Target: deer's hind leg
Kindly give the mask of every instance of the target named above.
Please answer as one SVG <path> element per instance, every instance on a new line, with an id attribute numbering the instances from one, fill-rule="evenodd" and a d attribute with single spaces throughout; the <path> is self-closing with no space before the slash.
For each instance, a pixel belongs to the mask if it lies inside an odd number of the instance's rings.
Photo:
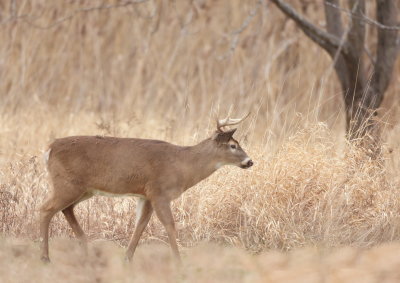
<path id="1" fill-rule="evenodd" d="M 72 229 L 75 235 L 83 245 L 85 249 L 86 252 L 87 249 L 87 239 L 85 234 L 78 221 L 77 220 L 73 210 L 75 206 L 79 203 L 92 197 L 92 193 L 85 193 L 82 197 L 72 204 L 62 210 L 63 213 L 65 217 Z"/>
<path id="2" fill-rule="evenodd" d="M 136 213 L 136 219 L 135 230 L 129 243 L 128 248 L 126 254 L 126 260 L 129 261 L 131 260 L 138 244 L 140 238 L 151 217 L 153 210 L 151 203 L 148 199 L 139 198 L 137 202 Z"/>
<path id="3" fill-rule="evenodd" d="M 41 248 L 41 259 L 45 262 L 49 262 L 48 239 L 49 231 L 49 225 L 52 218 L 58 211 L 65 209 L 72 205 L 81 199 L 84 194 L 82 190 L 75 185 L 69 182 L 65 182 L 63 179 L 63 182 L 55 183 L 54 182 L 53 191 L 49 198 L 44 202 L 40 210 L 40 239 L 42 247 Z"/>

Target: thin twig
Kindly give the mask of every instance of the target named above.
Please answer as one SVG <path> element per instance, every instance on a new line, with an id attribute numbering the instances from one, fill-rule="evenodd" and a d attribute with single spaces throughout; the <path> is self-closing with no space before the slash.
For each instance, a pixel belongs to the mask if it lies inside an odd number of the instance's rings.
<path id="1" fill-rule="evenodd" d="M 46 29 L 50 29 L 63 23 L 70 20 L 79 14 L 87 13 L 94 11 L 111 9 L 115 8 L 126 7 L 126 6 L 148 2 L 148 0 L 128 0 L 116 4 L 104 5 L 104 4 L 97 6 L 78 9 L 74 11 L 68 16 L 62 17 L 56 20 L 50 24 L 45 26 L 39 25 L 34 22 L 28 18 L 28 15 L 13 16 L 3 22 L 2 24 L 12 21 L 21 21 L 25 22 L 34 28 L 46 30 Z"/>
<path id="2" fill-rule="evenodd" d="M 232 55 L 236 48 L 239 41 L 240 34 L 244 32 L 247 28 L 255 16 L 262 6 L 264 1 L 263 0 L 259 0 L 256 5 L 256 6 L 248 15 L 239 28 L 231 32 L 230 37 L 231 35 L 230 45 L 229 50 L 223 55 L 217 57 L 218 60 L 223 60 L 227 58 Z"/>
<path id="3" fill-rule="evenodd" d="M 367 46 L 364 46 L 364 51 L 367 55 L 367 56 L 370 60 L 373 66 L 377 65 L 376 64 L 376 60 L 373 56 L 369 50 Z"/>
<path id="4" fill-rule="evenodd" d="M 351 17 L 356 18 L 362 20 L 366 23 L 372 25 L 373 25 L 381 29 L 390 30 L 400 30 L 400 26 L 396 25 L 397 26 L 388 26 L 381 23 L 371 18 L 370 18 L 363 13 L 361 13 L 362 17 L 349 10 L 336 5 L 327 1 L 325 1 L 326 4 L 339 10 L 347 14 Z"/>
<path id="5" fill-rule="evenodd" d="M 300 14 L 291 6 L 285 2 L 280 0 L 271 0 L 283 13 L 294 21 L 303 31 L 306 35 L 316 43 L 329 52 L 327 53 L 332 53 L 332 51 L 338 49 L 340 46 L 343 53 L 348 53 L 348 49 L 347 42 L 343 44 L 340 39 L 336 36 L 332 34 L 327 32 L 313 24 Z"/>

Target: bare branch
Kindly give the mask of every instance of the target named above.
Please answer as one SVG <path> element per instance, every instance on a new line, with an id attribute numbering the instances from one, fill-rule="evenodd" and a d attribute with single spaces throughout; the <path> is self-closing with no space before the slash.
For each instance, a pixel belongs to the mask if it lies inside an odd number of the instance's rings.
<path id="1" fill-rule="evenodd" d="M 104 10 L 116 8 L 125 7 L 131 5 L 143 3 L 149 0 L 126 0 L 128 1 L 123 1 L 119 3 L 115 4 L 106 5 L 104 4 L 97 6 L 78 9 L 74 11 L 69 15 L 58 19 L 48 25 L 44 26 L 36 24 L 32 20 L 28 18 L 28 15 L 21 15 L 12 17 L 0 24 L 8 23 L 7 22 L 19 20 L 27 23 L 32 27 L 39 29 L 44 29 L 42 30 L 50 29 L 63 23 L 70 20 L 76 16 L 80 14 L 86 13 L 98 10 Z"/>
<path id="2" fill-rule="evenodd" d="M 364 14 L 363 13 L 363 18 L 367 24 L 374 25 L 380 29 L 388 30 L 399 31 L 400 29 L 400 27 L 398 23 L 393 23 L 395 24 L 388 26 L 390 25 L 385 25 L 375 20 L 368 17 Z"/>
<path id="3" fill-rule="evenodd" d="M 333 60 L 332 65 L 333 65 L 340 82 L 343 90 L 348 90 L 350 85 L 347 66 L 344 58 L 341 53 L 341 49 L 345 41 L 346 41 L 350 26 L 346 29 L 345 33 L 343 33 L 343 28 L 341 16 L 340 11 L 327 4 L 330 3 L 338 5 L 338 0 L 325 0 L 324 3 L 325 15 L 327 30 L 330 33 L 336 36 L 341 38 L 341 42 L 340 47 L 336 50 L 334 54 L 330 54 Z"/>
<path id="4" fill-rule="evenodd" d="M 350 52 L 353 60 L 352 64 L 356 65 L 361 63 L 360 59 L 363 53 L 365 38 L 365 22 L 361 20 L 360 15 L 365 12 L 365 1 L 361 0 L 349 0 L 349 4 L 351 8 L 351 13 L 356 16 L 351 18 L 350 26 L 351 26 L 348 37 L 349 46 L 351 46 Z"/>
<path id="5" fill-rule="evenodd" d="M 364 46 L 364 50 L 371 62 L 374 67 L 376 64 L 376 60 L 371 53 L 367 46 Z"/>
<path id="6" fill-rule="evenodd" d="M 325 0 L 325 5 L 328 5 L 336 9 L 345 13 L 354 18 L 356 18 L 363 19 L 367 24 L 376 26 L 376 27 L 380 29 L 393 30 L 400 30 L 400 28 L 399 23 L 395 23 L 392 25 L 386 25 L 381 22 L 380 22 L 368 17 L 365 13 L 362 13 L 358 15 L 347 9 L 341 7 L 336 3 L 331 3 L 333 2 L 329 0 Z"/>
<path id="7" fill-rule="evenodd" d="M 194 5 L 193 2 L 191 7 L 190 7 L 188 15 L 189 15 L 187 19 L 184 19 L 179 15 L 177 7 L 177 4 L 175 0 L 171 1 L 179 24 L 182 31 L 184 31 L 184 33 L 188 33 L 187 28 L 193 20 L 193 11 Z"/>
<path id="8" fill-rule="evenodd" d="M 248 15 L 239 28 L 231 32 L 231 37 L 229 50 L 223 55 L 217 57 L 218 60 L 223 60 L 232 55 L 236 48 L 239 41 L 239 37 L 242 32 L 247 29 L 247 28 L 255 16 L 262 6 L 264 1 L 265 0 L 259 0 L 256 5 L 256 6 Z"/>
<path id="9" fill-rule="evenodd" d="M 337 0 L 328 0 L 324 1 L 325 16 L 327 27 L 327 31 L 332 34 L 338 37 L 341 37 L 343 32 L 343 26 L 340 12 L 339 10 L 332 7 L 332 5 L 336 5 L 335 6 L 339 5 Z"/>
<path id="10" fill-rule="evenodd" d="M 314 25 L 301 15 L 296 12 L 291 6 L 283 1 L 279 0 L 271 0 L 280 10 L 290 18 L 296 22 L 296 23 L 303 31 L 307 36 L 323 48 L 329 53 L 332 54 L 341 46 L 341 42 L 339 38 L 333 34 L 329 33 Z M 347 53 L 348 49 L 347 43 L 344 43 L 342 47 L 342 52 Z"/>
<path id="11" fill-rule="evenodd" d="M 11 0 L 10 11 L 11 18 L 15 18 L 17 13 L 17 9 L 16 0 Z"/>
<path id="12" fill-rule="evenodd" d="M 398 54 L 398 45 L 397 41 L 398 35 L 398 30 L 382 29 L 378 29 L 378 36 L 377 57 L 372 85 L 375 90 L 380 93 L 384 93 L 389 85 L 393 68 Z M 398 8 L 395 1 L 377 1 L 376 14 L 377 20 L 385 26 L 393 26 L 398 20 Z"/>

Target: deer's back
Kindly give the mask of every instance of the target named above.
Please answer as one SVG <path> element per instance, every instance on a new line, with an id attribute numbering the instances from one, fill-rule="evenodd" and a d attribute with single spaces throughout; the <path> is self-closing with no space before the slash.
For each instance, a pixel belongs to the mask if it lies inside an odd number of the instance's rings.
<path id="1" fill-rule="evenodd" d="M 166 170 L 175 162 L 176 154 L 183 148 L 163 141 L 142 139 L 93 136 L 74 136 L 55 140 L 50 146 L 50 151 L 48 163 L 48 168 L 52 178 L 60 178 L 75 182 L 81 183 L 80 185 L 98 190 L 111 191 L 114 193 L 131 193 L 132 187 L 136 190 L 143 190 L 146 183 L 150 180 L 156 180 L 161 175 L 166 174 Z"/>

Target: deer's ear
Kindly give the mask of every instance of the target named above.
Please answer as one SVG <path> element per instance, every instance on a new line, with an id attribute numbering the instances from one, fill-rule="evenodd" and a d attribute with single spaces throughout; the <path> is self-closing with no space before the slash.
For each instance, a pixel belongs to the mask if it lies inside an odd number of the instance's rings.
<path id="1" fill-rule="evenodd" d="M 236 130 L 237 129 L 231 129 L 231 130 L 224 132 L 219 131 L 215 132 L 212 138 L 214 140 L 218 142 L 219 143 L 227 143 L 232 137 Z"/>

